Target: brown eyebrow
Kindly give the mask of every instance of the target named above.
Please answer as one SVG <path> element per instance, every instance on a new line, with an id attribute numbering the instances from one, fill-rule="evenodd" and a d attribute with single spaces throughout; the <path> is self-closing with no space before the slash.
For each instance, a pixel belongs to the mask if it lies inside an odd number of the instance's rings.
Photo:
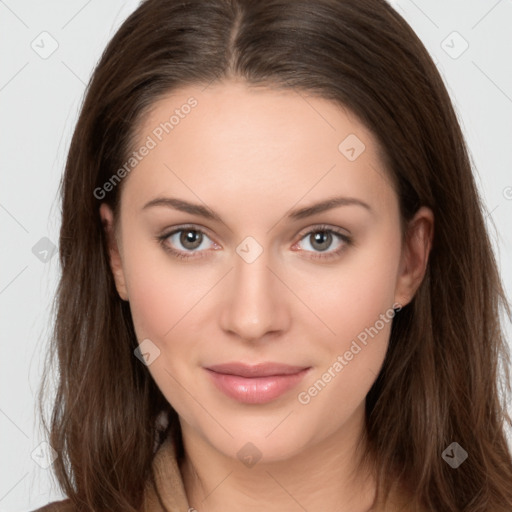
<path id="1" fill-rule="evenodd" d="M 353 205 L 360 206 L 366 209 L 373 214 L 372 208 L 365 202 L 356 198 L 337 196 L 320 202 L 313 205 L 294 210 L 289 213 L 288 217 L 295 220 L 299 220 L 340 206 L 344 206 Z"/>
<path id="2" fill-rule="evenodd" d="M 364 208 L 373 213 L 372 208 L 365 202 L 356 198 L 338 196 L 320 202 L 313 205 L 293 210 L 288 213 L 287 217 L 293 220 L 298 220 L 341 206 L 356 205 Z M 155 206 L 160 206 L 169 207 L 181 211 L 206 218 L 212 220 L 223 222 L 220 216 L 207 207 L 199 204 L 195 204 L 181 199 L 166 197 L 159 197 L 150 201 L 144 205 L 143 210 Z"/>
<path id="3" fill-rule="evenodd" d="M 214 220 L 222 222 L 221 218 L 211 210 L 205 206 L 198 204 L 191 203 L 187 201 L 175 198 L 163 197 L 157 197 L 144 205 L 143 209 L 145 209 L 156 206 L 161 206 L 173 208 L 177 210 Z"/>

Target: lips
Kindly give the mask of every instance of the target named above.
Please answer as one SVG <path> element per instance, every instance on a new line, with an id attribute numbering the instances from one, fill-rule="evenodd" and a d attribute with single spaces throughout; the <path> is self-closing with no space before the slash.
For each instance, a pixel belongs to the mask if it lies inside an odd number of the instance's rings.
<path id="1" fill-rule="evenodd" d="M 250 378 L 285 375 L 291 375 L 296 374 L 308 367 L 301 366 L 294 366 L 277 363 L 261 363 L 250 365 L 235 362 L 233 363 L 229 363 L 210 366 L 206 368 L 220 374 L 232 375 Z"/>
<path id="2" fill-rule="evenodd" d="M 309 370 L 310 367 L 288 365 L 277 363 L 263 363 L 252 365 L 241 363 L 226 363 L 205 368 L 216 387 L 230 398 L 245 404 L 262 404 L 270 402 L 276 399 L 298 384 Z"/>

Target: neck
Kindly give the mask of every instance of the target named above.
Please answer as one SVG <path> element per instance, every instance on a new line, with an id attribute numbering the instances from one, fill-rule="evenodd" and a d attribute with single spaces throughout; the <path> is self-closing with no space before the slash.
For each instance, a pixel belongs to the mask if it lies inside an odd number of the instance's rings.
<path id="1" fill-rule="evenodd" d="M 205 439 L 184 423 L 182 427 L 185 456 L 180 468 L 183 476 L 184 485 L 190 506 L 200 512 L 233 512 L 243 510 L 264 510 L 270 512 L 288 510 L 319 510 L 343 512 L 367 512 L 373 503 L 375 492 L 375 481 L 370 472 L 359 465 L 362 445 L 358 443 L 362 436 L 364 425 L 364 405 L 342 428 L 316 443 L 312 442 L 285 460 L 265 462 L 264 458 L 252 467 L 245 467 L 239 460 L 221 453 Z"/>

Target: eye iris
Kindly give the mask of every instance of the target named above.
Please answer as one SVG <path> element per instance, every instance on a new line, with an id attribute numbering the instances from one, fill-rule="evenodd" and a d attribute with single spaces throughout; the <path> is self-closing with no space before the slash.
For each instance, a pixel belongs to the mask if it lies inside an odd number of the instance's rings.
<path id="1" fill-rule="evenodd" d="M 324 251 L 324 250 L 328 249 L 332 242 L 332 234 L 326 231 L 319 231 L 310 235 L 310 239 L 312 247 L 320 251 Z"/>
<path id="2" fill-rule="evenodd" d="M 180 237 L 180 242 L 182 245 L 184 247 L 191 250 L 195 249 L 201 245 L 202 239 L 202 234 L 194 230 L 182 230 Z"/>

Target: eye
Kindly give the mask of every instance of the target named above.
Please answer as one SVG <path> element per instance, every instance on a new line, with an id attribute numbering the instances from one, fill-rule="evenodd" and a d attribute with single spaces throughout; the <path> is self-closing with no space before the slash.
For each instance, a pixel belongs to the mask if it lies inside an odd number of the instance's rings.
<path id="1" fill-rule="evenodd" d="M 334 257 L 340 254 L 347 246 L 351 244 L 351 238 L 347 235 L 334 228 L 330 228 L 326 226 L 320 226 L 308 231 L 293 247 L 297 247 L 301 250 L 311 252 L 311 257 L 320 258 L 327 258 Z"/>
<path id="2" fill-rule="evenodd" d="M 197 256 L 195 253 L 202 253 L 211 246 L 218 248 L 219 246 L 208 237 L 205 232 L 194 227 L 189 227 L 183 226 L 158 237 L 158 239 L 165 250 L 180 258 L 185 259 Z"/>

